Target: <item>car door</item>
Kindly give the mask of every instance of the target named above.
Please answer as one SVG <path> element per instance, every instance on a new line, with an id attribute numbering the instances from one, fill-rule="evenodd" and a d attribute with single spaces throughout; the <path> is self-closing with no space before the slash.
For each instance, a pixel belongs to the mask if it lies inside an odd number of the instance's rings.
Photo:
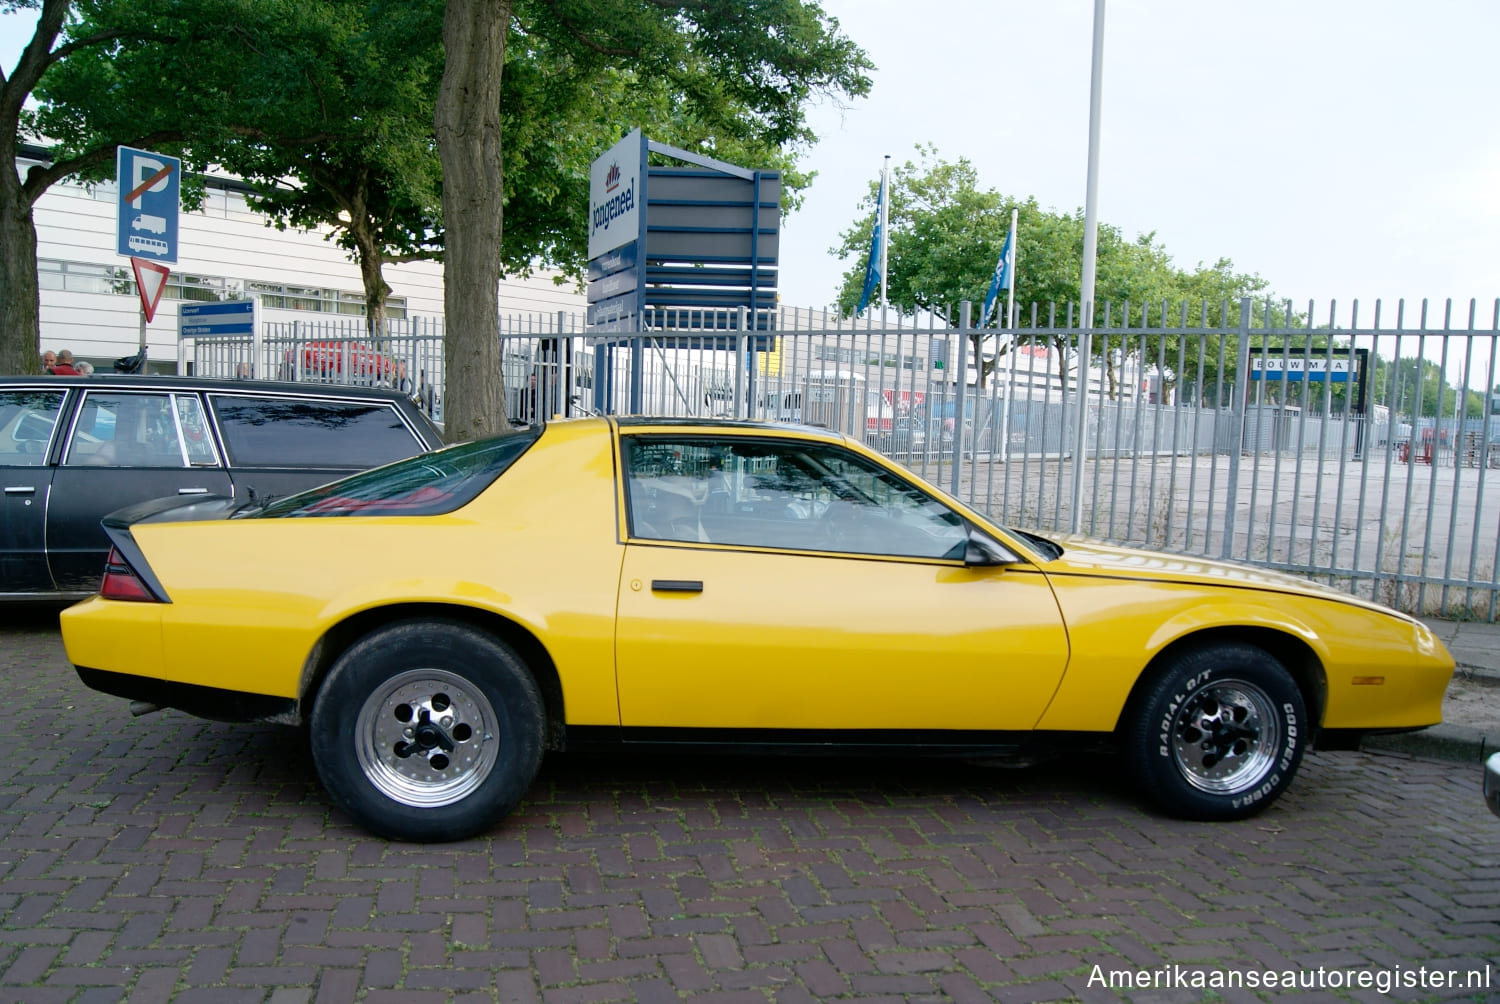
<path id="1" fill-rule="evenodd" d="M 426 451 L 427 446 L 404 419 L 395 403 L 386 399 L 348 400 L 275 393 L 210 393 L 209 401 L 229 462 L 230 475 L 239 497 L 284 496 Z"/>
<path id="2" fill-rule="evenodd" d="M 49 567 L 57 589 L 72 592 L 97 589 L 109 545 L 99 520 L 109 512 L 137 502 L 168 496 L 231 495 L 232 489 L 209 430 L 198 394 L 160 390 L 125 390 L 110 387 L 86 391 L 72 421 L 60 466 L 54 476 L 46 517 Z"/>
<path id="3" fill-rule="evenodd" d="M 1067 662 L 1067 643 L 1059 610 L 1045 576 L 1025 560 L 1000 567 L 966 567 L 963 560 L 969 527 L 959 514 L 889 469 L 838 445 L 794 439 L 700 438 L 642 434 L 621 436 L 628 534 L 618 605 L 616 652 L 621 725 L 640 728 L 882 732 L 1010 731 L 1032 729 L 1055 691 Z"/>
<path id="4" fill-rule="evenodd" d="M 63 388 L 14 387 L 0 390 L 0 569 L 0 589 L 9 594 L 49 592 L 53 587 L 45 550 L 45 515 L 53 471 L 48 458 L 66 393 Z"/>

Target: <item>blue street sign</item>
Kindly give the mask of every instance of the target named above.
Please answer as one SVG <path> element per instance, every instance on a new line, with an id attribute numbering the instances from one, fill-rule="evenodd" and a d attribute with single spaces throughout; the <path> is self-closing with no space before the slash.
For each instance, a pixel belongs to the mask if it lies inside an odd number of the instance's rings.
<path id="1" fill-rule="evenodd" d="M 179 338 L 197 338 L 224 335 L 252 336 L 254 332 L 255 318 L 255 301 L 251 299 L 236 301 L 212 302 L 183 302 L 179 309 Z"/>
<path id="2" fill-rule="evenodd" d="M 117 149 L 117 254 L 157 262 L 176 263 L 178 256 L 181 163 L 178 158 L 122 146 Z"/>

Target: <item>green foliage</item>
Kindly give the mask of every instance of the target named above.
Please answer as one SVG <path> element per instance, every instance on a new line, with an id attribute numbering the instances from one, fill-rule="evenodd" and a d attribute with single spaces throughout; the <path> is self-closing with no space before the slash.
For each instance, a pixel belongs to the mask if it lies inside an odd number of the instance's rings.
<path id="1" fill-rule="evenodd" d="M 192 171 L 215 167 L 236 173 L 255 188 L 251 203 L 281 228 L 333 227 L 335 239 L 361 263 L 372 318 L 388 293 L 380 264 L 442 254 L 441 167 L 433 131 L 434 105 L 443 69 L 441 0 L 79 0 L 73 3 L 58 44 L 81 48 L 50 67 L 34 93 L 40 104 L 23 114 L 17 135 L 50 140 L 54 156 L 86 181 L 112 177 L 114 145 L 126 142 L 180 155 Z M 641 125 L 651 138 L 728 161 L 782 171 L 788 207 L 812 178 L 796 162 L 814 138 L 804 119 L 806 105 L 815 94 L 854 96 L 868 92 L 870 62 L 817 4 L 803 0 L 517 0 L 509 27 L 502 80 L 503 192 L 494 208 L 507 222 L 497 264 L 515 274 L 551 266 L 578 278 L 584 266 L 589 163 L 629 129 Z M 202 197 L 201 178 L 184 177 L 184 203 L 192 209 Z M 35 6 L 27 0 L 3 0 L 7 8 Z"/>
<path id="2" fill-rule="evenodd" d="M 918 160 L 894 169 L 891 190 L 887 260 L 887 300 L 901 312 L 929 311 L 950 324 L 958 324 L 959 304 L 966 299 L 979 311 L 1009 227 L 1012 208 L 1019 212 L 1015 293 L 1018 328 L 1050 328 L 1077 325 L 1084 225 L 1082 210 L 1066 213 L 1042 209 L 1033 198 L 1020 199 L 978 186 L 977 173 L 969 160 L 943 161 L 931 145 L 918 147 Z M 1259 276 L 1236 273 L 1228 258 L 1187 271 L 1178 268 L 1153 233 L 1129 239 L 1116 227 L 1101 222 L 1098 228 L 1095 323 L 1117 325 L 1180 317 L 1183 305 L 1191 305 L 1191 323 L 1221 324 L 1227 308 L 1237 320 L 1240 298 L 1260 294 L 1267 285 Z M 1098 347 L 1113 393 L 1117 354 L 1141 355 L 1148 361 L 1161 359 L 1168 386 L 1179 382 L 1179 372 L 1195 380 L 1200 357 L 1209 370 L 1204 386 L 1216 379 L 1218 339 L 1188 340 L 1175 359 L 1166 358 L 1159 335 L 1142 338 L 1102 339 Z M 873 226 L 878 183 L 872 183 L 862 218 L 841 234 L 841 242 L 831 252 L 851 261 L 836 299 L 841 310 L 851 315 L 861 292 L 864 266 Z M 995 366 L 975 337 L 974 349 L 982 376 Z M 1066 337 L 1022 335 L 1023 341 L 1050 340 L 1061 349 Z"/>
<path id="3" fill-rule="evenodd" d="M 644 2 L 640 0 L 519 0 L 507 42 L 502 120 L 505 138 L 505 231 L 502 260 L 506 270 L 523 274 L 542 264 L 579 277 L 585 262 L 589 163 L 636 125 L 653 140 L 737 164 L 783 172 L 784 208 L 793 208 L 812 176 L 795 165 L 816 138 L 806 124 L 805 106 L 817 94 L 856 96 L 868 92 L 870 62 L 817 4 L 795 0 L 712 0 L 696 3 Z"/>
<path id="4" fill-rule="evenodd" d="M 189 163 L 201 170 L 210 165 L 233 172 L 255 187 L 250 202 L 279 228 L 331 226 L 336 240 L 362 262 L 372 319 L 379 317 L 388 289 L 378 271 L 383 260 L 428 254 L 437 224 L 439 175 L 431 139 L 432 97 L 442 66 L 442 49 L 428 26 L 441 6 L 348 0 L 301 3 L 278 0 L 249 4 L 228 0 L 156 1 L 149 15 L 162 36 L 137 36 L 117 46 L 110 59 L 72 59 L 59 65 L 36 92 L 42 103 L 31 124 L 38 133 L 58 139 L 58 154 L 72 155 L 119 133 L 122 121 L 142 113 L 172 122 Z M 137 16 L 114 4 L 81 5 L 67 35 L 74 38 L 114 29 L 122 16 Z M 174 85 L 170 93 L 157 95 L 164 77 Z M 108 176 L 108 165 L 100 164 L 93 176 Z"/>
<path id="5" fill-rule="evenodd" d="M 188 137 L 221 130 L 225 95 L 222 85 L 200 82 L 202 66 L 211 65 L 220 34 L 232 28 L 232 14 L 220 0 L 141 0 L 137 2 L 97 0 L 73 4 L 53 52 L 67 54 L 50 65 L 32 94 L 38 103 L 22 112 L 17 136 L 50 143 L 54 162 L 75 162 L 70 173 L 87 182 L 114 178 L 114 147 L 150 143 L 153 149 L 184 157 L 190 166 L 199 163 L 185 144 Z M 202 192 L 187 182 L 183 198 L 192 206 Z"/>
<path id="6" fill-rule="evenodd" d="M 1390 407 L 1394 414 L 1406 417 L 1453 418 L 1456 410 L 1460 410 L 1464 418 L 1483 418 L 1486 407 L 1485 394 L 1471 390 L 1465 391 L 1462 403 L 1458 396 L 1459 390 L 1446 381 L 1442 364 L 1430 359 L 1404 356 L 1395 362 L 1381 358 L 1375 359 L 1370 380 L 1370 397 L 1374 403 Z M 1414 342 L 1405 348 L 1412 352 L 1416 347 Z"/>
<path id="7" fill-rule="evenodd" d="M 931 145 L 918 147 L 919 160 L 893 169 L 888 258 L 888 299 L 902 311 L 925 310 L 955 324 L 960 300 L 981 304 L 1009 227 L 1012 208 L 1019 211 L 1016 294 L 1019 323 L 1030 325 L 1034 304 L 1036 325 L 1048 326 L 1052 304 L 1058 307 L 1057 325 L 1067 323 L 1067 306 L 1077 304 L 1084 229 L 1084 213 L 1043 210 L 1033 198 L 1020 199 L 978 186 L 977 173 L 969 160 L 943 161 Z M 1108 303 L 1118 324 L 1127 303 L 1138 314 L 1166 301 L 1175 312 L 1182 301 L 1211 301 L 1209 323 L 1218 323 L 1225 299 L 1236 307 L 1241 297 L 1258 295 L 1267 285 L 1259 276 L 1238 274 L 1227 259 L 1189 271 L 1180 270 L 1152 233 L 1129 239 L 1116 227 L 1101 221 L 1097 233 L 1096 322 L 1103 323 Z M 847 314 L 858 301 L 879 183 L 872 182 L 863 216 L 841 234 L 841 242 L 831 252 L 854 262 L 845 274 L 837 302 Z"/>

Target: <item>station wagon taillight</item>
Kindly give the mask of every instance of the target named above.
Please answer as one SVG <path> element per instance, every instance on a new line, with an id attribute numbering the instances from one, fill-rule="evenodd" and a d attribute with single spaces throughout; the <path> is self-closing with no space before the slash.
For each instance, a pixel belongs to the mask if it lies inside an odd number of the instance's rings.
<path id="1" fill-rule="evenodd" d="M 100 590 L 101 597 L 113 600 L 141 602 L 159 602 L 134 571 L 126 562 L 117 548 L 112 547 L 107 558 L 105 570 Z"/>

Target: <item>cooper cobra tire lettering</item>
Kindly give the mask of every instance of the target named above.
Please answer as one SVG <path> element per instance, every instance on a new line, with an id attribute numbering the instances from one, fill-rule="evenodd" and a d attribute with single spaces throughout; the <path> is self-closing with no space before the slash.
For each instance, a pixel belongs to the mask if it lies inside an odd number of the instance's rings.
<path id="1" fill-rule="evenodd" d="M 1295 680 L 1279 659 L 1260 647 L 1238 641 L 1217 641 L 1180 649 L 1161 659 L 1132 701 L 1121 731 L 1126 758 L 1144 794 L 1168 813 L 1185 818 L 1212 820 L 1243 818 L 1265 809 L 1291 784 L 1304 750 L 1301 731 L 1306 705 Z"/>

